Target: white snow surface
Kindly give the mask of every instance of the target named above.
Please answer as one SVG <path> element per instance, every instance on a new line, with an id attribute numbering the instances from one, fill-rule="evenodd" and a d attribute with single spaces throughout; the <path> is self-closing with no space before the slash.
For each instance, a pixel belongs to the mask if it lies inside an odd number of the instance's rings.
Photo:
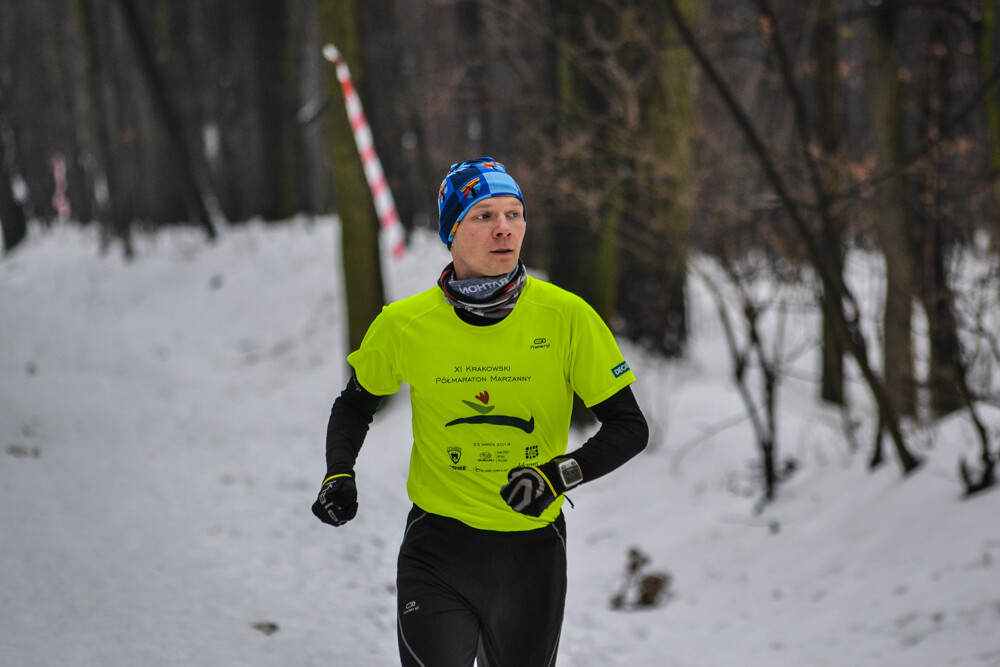
<path id="1" fill-rule="evenodd" d="M 360 512 L 354 521 L 338 530 L 322 524 L 309 512 L 325 470 L 324 441 L 329 408 L 348 376 L 338 227 L 334 218 L 231 227 L 212 245 L 193 230 L 172 230 L 136 239 L 136 258 L 127 262 L 116 249 L 102 255 L 94 228 L 66 225 L 33 230 L 28 244 L 0 261 L 0 664 L 8 666 L 376 666 L 397 664 L 394 585 L 396 554 L 409 504 L 404 489 L 411 438 L 405 391 L 378 414 L 359 460 Z M 697 280 L 691 282 L 691 350 L 683 361 L 661 362 L 626 344 L 622 349 L 639 379 L 634 388 L 653 429 L 649 448 L 626 466 L 571 493 L 576 508 L 568 509 L 570 581 L 559 666 L 891 666 L 1000 665 L 1000 491 L 964 500 L 956 469 L 960 455 L 978 462 L 978 447 L 967 419 L 958 415 L 930 429 L 910 429 L 912 445 L 927 463 L 905 479 L 894 459 L 873 473 L 866 469 L 873 420 L 862 386 L 854 387 L 857 450 L 848 445 L 841 414 L 817 402 L 814 315 L 791 313 L 784 339 L 803 349 L 780 388 L 778 454 L 798 460 L 799 468 L 762 513 L 754 512 L 759 493 L 747 471 L 758 456 L 751 428 L 730 378 L 731 363 L 713 303 Z M 394 300 L 432 286 L 449 255 L 433 235 L 418 232 L 406 258 L 385 264 L 387 291 Z M 609 602 L 623 582 L 626 554 L 633 545 L 650 557 L 649 571 L 670 573 L 669 598 L 653 609 L 613 610 Z M 984 409 L 995 438 L 1000 414 Z M 590 435 L 583 429 L 571 433 L 571 448 Z"/>

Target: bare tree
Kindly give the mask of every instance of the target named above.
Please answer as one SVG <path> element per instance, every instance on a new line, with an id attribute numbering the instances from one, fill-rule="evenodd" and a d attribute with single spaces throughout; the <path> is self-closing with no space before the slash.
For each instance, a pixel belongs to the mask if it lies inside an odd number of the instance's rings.
<path id="1" fill-rule="evenodd" d="M 797 466 L 791 459 L 780 462 L 778 451 L 778 405 L 780 384 L 786 373 L 786 356 L 790 358 L 797 351 L 786 349 L 784 313 L 787 305 L 782 294 L 785 287 L 779 274 L 762 265 L 760 258 L 745 256 L 741 259 L 725 257 L 715 267 L 709 263 L 692 262 L 692 271 L 707 287 L 714 300 L 732 361 L 732 377 L 752 427 L 760 455 L 759 467 L 763 494 L 757 506 L 758 511 L 776 498 L 779 485 Z M 770 316 L 773 321 L 770 339 L 765 330 L 764 319 Z M 762 288 L 762 284 L 772 286 L 766 293 Z"/>
<path id="2" fill-rule="evenodd" d="M 965 265 L 969 267 L 983 266 L 958 284 L 955 313 L 961 322 L 960 327 L 972 342 L 969 350 L 962 358 L 959 389 L 979 444 L 979 465 L 969 463 L 964 456 L 959 460 L 959 474 L 968 497 L 997 484 L 995 469 L 1000 458 L 1000 451 L 994 451 L 994 439 L 979 411 L 979 403 L 1000 405 L 996 379 L 1000 364 L 1000 293 L 1000 261 L 992 250 L 984 258 L 982 250 L 973 247 L 968 249 Z M 974 392 L 973 386 L 986 388 Z"/>
<path id="3" fill-rule="evenodd" d="M 674 0 L 668 0 L 667 5 L 679 33 L 737 125 L 786 214 L 812 268 L 829 298 L 822 300 L 825 315 L 834 326 L 839 342 L 851 353 L 873 395 L 879 410 L 880 418 L 890 434 L 905 475 L 913 472 L 922 461 L 909 450 L 899 423 L 899 415 L 893 406 L 892 399 L 871 363 L 867 343 L 859 325 L 860 312 L 856 299 L 826 252 L 822 244 L 775 164 L 771 152 L 728 85 L 691 31 Z M 804 136 L 808 131 L 798 97 L 793 94 L 796 89 L 789 65 L 789 59 L 780 41 L 774 41 L 774 50 L 786 91 L 793 95 L 796 128 Z M 829 206 L 823 204 L 828 198 L 823 190 L 815 160 L 808 149 L 809 141 L 803 141 L 802 159 L 817 198 L 817 207 L 821 214 L 829 215 Z M 765 0 L 759 0 L 757 4 L 768 23 L 770 35 L 777 40 L 776 24 Z"/>

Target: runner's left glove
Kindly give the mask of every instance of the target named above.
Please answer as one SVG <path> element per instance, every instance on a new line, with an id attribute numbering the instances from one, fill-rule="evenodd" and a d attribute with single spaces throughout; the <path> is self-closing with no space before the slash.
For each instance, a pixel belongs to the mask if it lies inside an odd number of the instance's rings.
<path id="1" fill-rule="evenodd" d="M 513 468 L 508 474 L 508 483 L 501 488 L 500 494 L 504 501 L 515 511 L 533 517 L 538 517 L 562 494 L 568 489 L 580 483 L 582 479 L 579 466 L 573 458 L 558 457 L 548 462 L 537 466 Z"/>
<path id="2" fill-rule="evenodd" d="M 346 523 L 355 517 L 358 508 L 356 483 L 352 475 L 347 473 L 329 476 L 324 482 L 317 499 L 312 508 L 313 513 L 323 522 L 338 527 Z"/>

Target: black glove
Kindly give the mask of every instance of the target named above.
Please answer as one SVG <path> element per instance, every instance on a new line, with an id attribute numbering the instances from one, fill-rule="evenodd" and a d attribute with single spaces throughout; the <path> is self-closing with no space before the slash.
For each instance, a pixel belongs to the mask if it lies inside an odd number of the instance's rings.
<path id="1" fill-rule="evenodd" d="M 324 481 L 316 501 L 312 507 L 313 513 L 323 522 L 336 527 L 344 524 L 355 517 L 358 509 L 356 484 L 352 474 L 346 474 L 331 475 Z"/>
<path id="2" fill-rule="evenodd" d="M 574 459 L 558 457 L 539 466 L 513 468 L 508 474 L 508 483 L 501 488 L 500 495 L 513 510 L 529 516 L 538 517 L 562 494 L 568 489 L 579 484 L 582 480 L 578 465 Z"/>

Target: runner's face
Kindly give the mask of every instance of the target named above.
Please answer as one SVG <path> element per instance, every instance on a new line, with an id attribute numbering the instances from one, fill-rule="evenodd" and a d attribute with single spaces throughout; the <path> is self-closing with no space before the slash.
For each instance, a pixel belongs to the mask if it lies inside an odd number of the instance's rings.
<path id="1" fill-rule="evenodd" d="M 525 231 L 524 207 L 516 197 L 504 195 L 484 199 L 469 209 L 455 231 L 451 250 L 455 268 L 455 278 L 461 280 L 502 275 L 510 272 L 516 267 Z"/>

